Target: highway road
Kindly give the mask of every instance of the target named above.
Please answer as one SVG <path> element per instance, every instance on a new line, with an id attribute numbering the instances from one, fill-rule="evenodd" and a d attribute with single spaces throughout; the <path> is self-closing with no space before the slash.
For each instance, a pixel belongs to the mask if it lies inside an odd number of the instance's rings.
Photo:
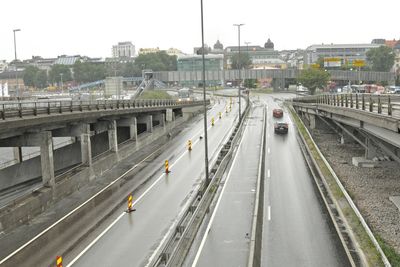
<path id="1" fill-rule="evenodd" d="M 208 224 L 196 255 L 193 262 L 192 266 L 247 266 L 250 247 L 250 240 L 255 199 L 257 183 L 263 120 L 263 105 L 259 105 L 250 113 L 249 118 L 245 123 L 246 127 L 241 141 L 225 180 L 224 185 Z"/>
<path id="2" fill-rule="evenodd" d="M 204 139 L 199 138 L 202 133 L 203 120 L 198 120 L 196 124 L 185 134 L 191 136 L 194 146 L 190 154 L 186 149 L 186 140 L 179 146 L 172 151 L 168 150 L 162 154 L 145 168 L 136 175 L 143 176 L 148 176 L 150 180 L 133 196 L 135 211 L 129 214 L 124 212 L 125 206 L 118 209 L 109 224 L 100 226 L 102 232 L 98 231 L 80 244 L 69 255 L 65 255 L 65 266 L 142 266 L 146 264 L 153 253 L 159 249 L 159 245 L 173 224 L 178 218 L 179 213 L 184 209 L 187 201 L 202 178 L 204 171 Z M 209 157 L 212 162 L 215 158 L 223 140 L 228 137 L 238 111 L 238 104 L 233 106 L 232 111 L 228 114 L 224 113 L 226 104 L 225 100 L 221 100 L 220 104 L 216 104 L 210 113 L 216 120 L 215 126 L 209 126 L 208 134 L 209 140 Z M 164 174 L 163 164 L 165 159 L 169 159 L 171 172 L 168 176 Z M 218 111 L 223 113 L 222 119 L 218 120 Z"/>
<path id="3" fill-rule="evenodd" d="M 260 100 L 267 104 L 268 108 L 267 119 L 267 142 L 265 191 L 262 257 L 262 266 L 349 266 L 345 253 L 333 228 L 329 222 L 330 218 L 325 209 L 323 208 L 304 159 L 297 141 L 294 126 L 286 109 L 283 118 L 275 120 L 272 116 L 272 108 L 278 108 L 281 102 L 275 98 L 290 97 L 286 94 L 262 95 Z M 276 120 L 289 122 L 289 133 L 285 135 L 275 135 L 273 125 Z"/>

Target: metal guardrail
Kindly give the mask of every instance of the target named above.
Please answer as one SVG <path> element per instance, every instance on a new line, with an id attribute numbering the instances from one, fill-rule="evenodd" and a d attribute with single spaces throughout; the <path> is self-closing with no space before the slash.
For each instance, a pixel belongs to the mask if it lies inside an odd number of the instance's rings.
<path id="1" fill-rule="evenodd" d="M 370 94 L 360 94 L 325 94 L 312 96 L 308 96 L 292 99 L 293 103 L 301 103 L 323 105 L 327 105 L 344 108 L 350 108 L 394 117 L 400 117 L 400 99 L 400 95 L 396 95 L 384 94 L 380 95 Z"/>
<path id="2" fill-rule="evenodd" d="M 352 209 L 354 213 L 357 217 L 360 223 L 364 229 L 374 246 L 380 255 L 382 261 L 385 267 L 392 267 L 381 247 L 368 225 L 359 210 L 351 197 L 347 191 L 331 166 L 325 157 L 322 153 L 312 137 L 312 136 L 307 128 L 303 123 L 301 119 L 300 122 L 303 126 L 307 134 L 311 141 L 311 142 L 319 156 L 322 160 L 337 184 L 349 205 Z"/>
<path id="3" fill-rule="evenodd" d="M 97 111 L 119 109 L 128 109 L 143 108 L 160 107 L 164 106 L 168 107 L 203 104 L 203 101 L 181 101 L 171 100 L 153 99 L 151 100 L 107 100 L 85 101 L 58 100 L 56 101 L 13 101 L 0 104 L 0 121 L 10 118 L 22 118 L 26 116 L 32 116 L 45 115 L 89 111 Z"/>

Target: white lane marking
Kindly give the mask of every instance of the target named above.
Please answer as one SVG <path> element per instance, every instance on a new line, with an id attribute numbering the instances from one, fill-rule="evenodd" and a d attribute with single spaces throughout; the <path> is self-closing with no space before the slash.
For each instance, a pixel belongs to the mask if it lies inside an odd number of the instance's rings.
<path id="1" fill-rule="evenodd" d="M 270 148 L 268 146 L 268 154 L 270 154 Z"/>
<path id="2" fill-rule="evenodd" d="M 80 253 L 66 266 L 68 267 L 72 266 L 83 254 L 84 254 L 103 236 L 112 228 L 112 226 L 116 224 L 126 213 L 127 212 L 124 212 L 118 216 L 108 227 L 101 232 L 99 236 L 98 236 Z M 143 193 L 133 204 L 133 206 L 137 205 L 137 204 L 144 196 L 148 194 L 148 193 L 165 175 L 165 173 L 164 173 L 158 177 L 151 185 L 150 187 L 146 189 Z M 187 150 L 181 154 L 174 162 L 174 163 L 170 165 L 171 170 L 173 167 L 188 151 Z M 199 141 L 199 139 L 198 139 L 191 145 L 195 146 Z M 207 127 L 207 131 L 211 129 L 212 126 Z"/>
<path id="3" fill-rule="evenodd" d="M 270 178 L 270 169 L 268 169 L 267 174 L 267 178 Z"/>
<path id="4" fill-rule="evenodd" d="M 268 206 L 268 221 L 272 220 L 271 219 L 271 206 Z"/>
<path id="5" fill-rule="evenodd" d="M 222 199 L 222 197 L 229 181 L 231 176 L 231 173 L 236 162 L 239 154 L 238 151 L 236 153 L 230 169 L 227 175 L 227 177 L 218 200 L 206 229 L 205 233 L 202 240 L 197 253 L 193 262 L 192 267 L 196 266 L 205 243 L 207 237 L 214 219 L 219 206 Z M 244 135 L 239 144 L 239 149 L 244 139 Z"/>

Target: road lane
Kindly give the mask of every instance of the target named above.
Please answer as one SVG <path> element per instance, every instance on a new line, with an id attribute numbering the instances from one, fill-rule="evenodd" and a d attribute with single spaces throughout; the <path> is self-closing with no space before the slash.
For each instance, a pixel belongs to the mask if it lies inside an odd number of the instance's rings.
<path id="1" fill-rule="evenodd" d="M 260 99 L 268 104 L 267 148 L 271 152 L 267 155 L 266 164 L 267 178 L 265 182 L 264 220 L 263 231 L 262 266 L 348 266 L 345 253 L 333 228 L 329 222 L 330 218 L 325 209 L 322 205 L 305 162 L 296 138 L 295 127 L 286 111 L 282 119 L 273 119 L 271 109 L 279 107 L 280 101 L 274 100 L 274 96 L 264 96 Z M 276 120 L 289 122 L 289 133 L 285 135 L 278 135 L 274 134 L 273 124 Z"/>
<path id="2" fill-rule="evenodd" d="M 260 157 L 260 152 L 262 128 L 263 110 L 262 106 L 258 106 L 250 115 L 249 120 L 245 123 L 246 128 L 236 155 L 235 156 L 214 211 L 192 266 L 246 266 L 249 257 L 250 241 L 253 214 L 259 163 Z"/>
<path id="3" fill-rule="evenodd" d="M 177 215 L 183 207 L 186 201 L 203 175 L 204 169 L 203 161 L 204 157 L 204 145 L 202 140 L 198 140 L 191 153 L 186 153 L 177 161 L 173 160 L 180 157 L 179 153 L 174 153 L 174 159 L 170 161 L 172 171 L 168 176 L 162 175 L 163 170 L 160 164 L 151 170 L 146 168 L 137 175 L 150 175 L 157 179 L 161 178 L 139 202 L 134 198 L 134 207 L 136 211 L 128 215 L 124 215 L 95 243 L 77 259 L 74 266 L 121 266 L 125 265 L 134 266 L 144 265 L 148 258 L 170 226 L 177 219 Z M 237 105 L 234 105 L 231 113 L 216 122 L 215 126 L 208 131 L 210 156 L 216 153 L 221 142 L 225 137 L 229 129 L 233 126 L 234 114 L 237 110 Z M 165 158 L 164 154 L 159 157 L 159 162 L 164 162 Z M 218 112 L 212 115 L 217 120 Z M 221 103 L 223 109 L 226 103 Z M 72 260 L 72 254 L 67 259 Z"/>

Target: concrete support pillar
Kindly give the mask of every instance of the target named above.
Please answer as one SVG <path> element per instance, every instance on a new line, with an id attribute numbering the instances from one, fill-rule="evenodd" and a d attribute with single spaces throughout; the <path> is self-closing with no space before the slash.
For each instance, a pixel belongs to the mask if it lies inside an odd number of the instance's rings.
<path id="1" fill-rule="evenodd" d="M 310 127 L 311 129 L 315 129 L 316 127 L 316 116 L 312 114 L 309 114 L 309 119 Z"/>
<path id="2" fill-rule="evenodd" d="M 175 120 L 175 116 L 174 115 L 173 109 L 166 109 L 166 120 L 167 122 L 171 122 Z"/>
<path id="3" fill-rule="evenodd" d="M 23 161 L 22 156 L 22 148 L 20 147 L 14 147 L 13 149 L 14 161 L 15 159 L 16 163 L 19 163 Z"/>
<path id="4" fill-rule="evenodd" d="M 153 116 L 151 115 L 144 115 L 140 117 L 139 116 L 138 123 L 145 124 L 146 124 L 146 131 L 152 133 L 153 131 Z"/>
<path id="5" fill-rule="evenodd" d="M 377 156 L 377 149 L 373 144 L 372 140 L 370 138 L 366 138 L 365 141 L 366 141 L 367 149 L 365 151 L 365 158 L 368 159 L 372 159 Z"/>
<path id="6" fill-rule="evenodd" d="M 136 141 L 137 139 L 137 120 L 135 116 L 133 119 L 132 117 L 132 123 L 129 127 L 130 129 L 130 139 Z"/>
<path id="7" fill-rule="evenodd" d="M 108 126 L 108 131 L 109 147 L 110 151 L 114 152 L 118 152 L 117 132 L 117 125 L 115 120 L 110 120 Z"/>
<path id="8" fill-rule="evenodd" d="M 91 125 L 88 124 L 84 125 L 84 130 L 82 134 L 80 135 L 81 149 L 82 164 L 85 166 L 89 166 L 89 168 L 92 164 L 92 156 L 91 147 L 90 130 L 90 126 Z"/>
<path id="9" fill-rule="evenodd" d="M 165 125 L 165 114 L 161 113 L 160 113 L 153 115 L 153 120 L 158 121 L 159 121 L 159 126 L 164 127 Z"/>
<path id="10" fill-rule="evenodd" d="M 54 167 L 53 154 L 53 148 L 52 135 L 50 131 L 40 132 L 40 155 L 41 159 L 42 179 L 43 185 L 52 187 L 52 189 L 55 185 Z"/>

